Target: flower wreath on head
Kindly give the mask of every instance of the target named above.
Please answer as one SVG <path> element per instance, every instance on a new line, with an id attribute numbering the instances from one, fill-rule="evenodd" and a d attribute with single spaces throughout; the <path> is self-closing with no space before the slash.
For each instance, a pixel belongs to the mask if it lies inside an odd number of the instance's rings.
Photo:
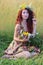
<path id="1" fill-rule="evenodd" d="M 28 8 L 32 10 L 32 6 L 31 8 L 32 5 L 32 1 L 29 5 L 26 5 L 25 3 L 21 5 L 20 5 L 19 9 L 23 9 L 27 8 L 28 10 Z"/>

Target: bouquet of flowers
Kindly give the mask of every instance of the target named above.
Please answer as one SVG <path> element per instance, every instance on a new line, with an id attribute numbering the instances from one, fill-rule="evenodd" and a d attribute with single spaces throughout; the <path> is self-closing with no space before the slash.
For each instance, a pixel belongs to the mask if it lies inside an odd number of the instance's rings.
<path id="1" fill-rule="evenodd" d="M 22 29 L 21 29 L 19 38 L 23 39 L 25 37 L 29 39 L 30 37 L 32 38 L 36 37 L 34 36 L 39 34 L 38 33 L 34 34 L 28 33 L 30 32 L 25 31 Z"/>
<path id="2" fill-rule="evenodd" d="M 29 38 L 31 35 L 29 32 L 22 30 L 21 29 L 19 38 L 23 39 L 24 37 L 29 39 Z"/>

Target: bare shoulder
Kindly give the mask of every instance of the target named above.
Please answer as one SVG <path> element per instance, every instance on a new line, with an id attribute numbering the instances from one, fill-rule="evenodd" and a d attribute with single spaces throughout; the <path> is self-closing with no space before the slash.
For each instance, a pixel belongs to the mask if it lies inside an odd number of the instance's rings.
<path id="1" fill-rule="evenodd" d="M 17 37 L 20 29 L 20 24 L 16 24 L 15 27 L 14 34 L 14 38 L 16 35 Z"/>
<path id="2" fill-rule="evenodd" d="M 16 24 L 15 29 L 20 29 L 20 24 Z"/>

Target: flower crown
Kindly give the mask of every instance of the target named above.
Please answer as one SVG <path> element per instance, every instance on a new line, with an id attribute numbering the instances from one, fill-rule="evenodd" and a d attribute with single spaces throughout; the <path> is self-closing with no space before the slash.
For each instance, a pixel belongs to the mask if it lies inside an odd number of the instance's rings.
<path id="1" fill-rule="evenodd" d="M 25 9 L 26 7 L 25 3 L 24 5 L 23 3 L 21 6 L 20 4 L 20 9 Z"/>
<path id="2" fill-rule="evenodd" d="M 24 3 L 25 4 L 20 5 L 20 9 L 31 8 L 32 3 L 31 2 L 28 6 Z"/>

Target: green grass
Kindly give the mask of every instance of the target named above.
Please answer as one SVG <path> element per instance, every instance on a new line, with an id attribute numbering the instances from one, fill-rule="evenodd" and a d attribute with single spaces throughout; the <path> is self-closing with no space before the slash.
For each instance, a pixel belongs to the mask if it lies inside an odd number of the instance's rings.
<path id="1" fill-rule="evenodd" d="M 13 38 L 13 35 L 10 35 L 10 36 L 6 34 L 0 35 L 0 65 L 43 65 L 43 46 L 42 45 L 40 47 L 41 48 L 41 53 L 39 55 L 32 58 L 26 59 L 25 58 L 16 59 L 15 61 L 14 59 L 3 59 L 1 58 L 4 55 L 4 51 L 7 48 L 10 43 L 12 41 Z M 39 36 L 37 38 L 38 38 L 38 41 L 43 40 L 41 37 L 39 38 Z M 34 41 L 36 44 L 37 42 Z M 40 43 L 39 41 L 38 43 Z M 36 40 L 36 38 L 35 39 Z M 43 43 L 43 41 L 42 42 Z M 32 41 L 33 41 L 33 40 Z M 34 44 L 34 43 L 33 44 Z"/>
<path id="2" fill-rule="evenodd" d="M 0 65 L 43 65 L 43 54 L 41 53 L 40 55 L 33 58 L 28 59 L 26 60 L 25 58 L 21 58 L 16 60 L 12 59 L 14 60 L 10 59 L 4 59 L 0 58 Z"/>
<path id="3" fill-rule="evenodd" d="M 34 58 L 26 60 L 27 59 L 21 59 L 23 58 L 15 60 L 3 59 L 4 60 L 0 59 L 0 65 L 43 65 L 43 56 L 41 54 L 41 56 Z"/>

